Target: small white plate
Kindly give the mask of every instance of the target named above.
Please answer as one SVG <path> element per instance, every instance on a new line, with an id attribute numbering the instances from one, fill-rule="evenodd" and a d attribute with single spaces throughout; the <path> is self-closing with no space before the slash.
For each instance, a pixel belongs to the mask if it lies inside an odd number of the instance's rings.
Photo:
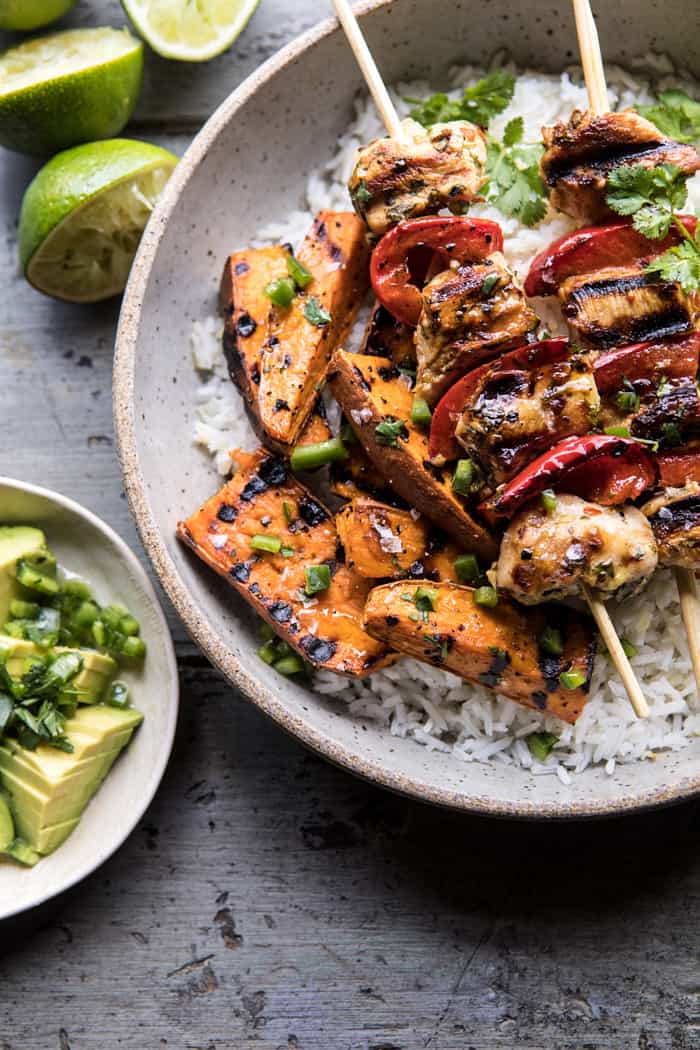
<path id="1" fill-rule="evenodd" d="M 142 635 L 149 649 L 142 670 L 120 670 L 120 676 L 131 687 L 134 706 L 144 712 L 144 721 L 88 806 L 78 827 L 54 853 L 41 860 L 33 869 L 0 859 L 0 920 L 32 908 L 61 893 L 94 871 L 122 844 L 144 814 L 162 778 L 172 747 L 178 708 L 178 673 L 170 632 L 151 583 L 136 557 L 117 534 L 88 510 L 57 493 L 0 476 L 0 524 L 29 524 L 45 530 L 48 544 L 62 566 L 79 575 L 92 586 L 100 603 L 123 603 L 140 621 Z"/>

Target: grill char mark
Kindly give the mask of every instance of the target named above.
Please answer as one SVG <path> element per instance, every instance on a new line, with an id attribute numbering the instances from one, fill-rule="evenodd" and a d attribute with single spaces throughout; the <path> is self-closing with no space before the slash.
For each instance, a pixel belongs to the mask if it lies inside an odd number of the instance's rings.
<path id="1" fill-rule="evenodd" d="M 700 525 L 700 498 L 692 496 L 669 504 L 663 507 L 648 520 L 658 540 L 665 540 L 678 531 L 687 531 Z"/>
<path id="2" fill-rule="evenodd" d="M 544 173 L 547 185 L 553 187 L 562 181 L 586 177 L 586 170 L 598 175 L 606 175 L 616 166 L 636 164 L 642 159 L 650 159 L 662 154 L 667 154 L 674 143 L 664 142 L 623 143 L 613 142 L 597 150 L 575 156 L 564 156 L 548 162 Z"/>

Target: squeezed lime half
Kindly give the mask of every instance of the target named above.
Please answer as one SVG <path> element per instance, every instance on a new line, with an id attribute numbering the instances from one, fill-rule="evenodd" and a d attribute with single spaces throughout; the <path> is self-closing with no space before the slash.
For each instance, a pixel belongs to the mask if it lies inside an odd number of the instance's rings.
<path id="1" fill-rule="evenodd" d="M 135 140 L 113 139 L 79 146 L 56 155 L 42 168 L 28 187 L 22 203 L 18 236 L 20 261 L 24 274 L 33 286 L 50 297 L 72 302 L 94 302 L 118 294 L 123 290 L 140 238 L 157 199 L 178 159 L 165 149 Z"/>

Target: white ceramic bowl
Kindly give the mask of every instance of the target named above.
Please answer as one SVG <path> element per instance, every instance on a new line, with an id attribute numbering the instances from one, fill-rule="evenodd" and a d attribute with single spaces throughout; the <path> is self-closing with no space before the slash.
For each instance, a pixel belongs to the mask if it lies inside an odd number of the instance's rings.
<path id="1" fill-rule="evenodd" d="M 43 859 L 33 869 L 0 859 L 0 920 L 45 902 L 90 874 L 122 844 L 144 814 L 162 778 L 172 747 L 178 708 L 178 673 L 171 636 L 150 580 L 134 554 L 111 528 L 82 506 L 54 492 L 0 476 L 0 524 L 32 524 L 44 530 L 51 550 L 56 554 L 60 564 L 84 578 L 92 585 L 99 601 L 124 603 L 139 620 L 148 651 L 142 670 L 120 670 L 120 677 L 131 686 L 134 705 L 144 713 L 144 721 L 86 809 L 78 827 L 54 853 Z"/>
<path id="2" fill-rule="evenodd" d="M 212 313 L 222 263 L 228 252 L 246 245 L 263 223 L 282 218 L 299 203 L 308 172 L 326 162 L 349 119 L 361 79 L 343 35 L 334 22 L 325 23 L 297 40 L 264 65 L 222 104 L 194 141 L 177 168 L 146 231 L 125 296 L 119 330 L 115 374 L 115 418 L 127 494 L 149 556 L 180 616 L 203 650 L 244 693 L 285 728 L 330 759 L 381 784 L 432 802 L 491 814 L 539 817 L 567 817 L 609 814 L 677 800 L 700 790 L 700 740 L 679 754 L 664 753 L 655 761 L 619 767 L 614 779 L 597 767 L 576 778 L 573 786 L 502 765 L 466 764 L 394 736 L 385 728 L 349 717 L 343 708 L 274 673 L 257 658 L 253 616 L 238 597 L 177 544 L 174 526 L 213 492 L 219 481 L 191 442 L 192 400 L 197 385 L 187 340 L 193 322 Z M 545 7 L 536 0 L 493 0 L 487 5 L 456 0 L 375 0 L 358 6 L 369 43 L 388 82 L 422 75 L 438 83 L 451 64 L 467 59 L 484 64 L 497 49 L 507 48 L 519 64 L 555 72 L 572 63 L 577 53 L 570 3 Z M 629 64 L 651 49 L 668 52 L 677 63 L 700 73 L 700 13 L 684 0 L 621 0 L 601 7 L 599 23 L 607 59 Z"/>

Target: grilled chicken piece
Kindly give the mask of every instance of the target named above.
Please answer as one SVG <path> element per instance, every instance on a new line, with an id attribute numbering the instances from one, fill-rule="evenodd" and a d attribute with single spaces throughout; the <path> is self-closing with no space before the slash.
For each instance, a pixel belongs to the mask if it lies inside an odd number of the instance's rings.
<path id="1" fill-rule="evenodd" d="M 700 168 L 700 159 L 693 146 L 679 143 L 663 135 L 655 125 L 632 110 L 616 113 L 611 112 L 598 116 L 576 110 L 569 120 L 543 129 L 544 153 L 541 160 L 542 177 L 550 192 L 550 202 L 554 208 L 571 216 L 581 223 L 598 223 L 608 220 L 612 214 L 605 200 L 607 177 L 614 168 L 623 165 L 639 164 L 649 168 L 668 162 L 691 174 Z"/>
<path id="2" fill-rule="evenodd" d="M 411 568 L 425 553 L 427 542 L 427 522 L 421 515 L 406 509 L 398 509 L 368 498 L 357 498 L 342 508 L 336 516 L 336 527 L 345 551 L 346 565 L 364 577 L 378 579 L 401 578 L 411 574 Z"/>
<path id="3" fill-rule="evenodd" d="M 295 445 L 325 377 L 330 355 L 351 330 L 369 282 L 367 246 L 362 225 L 352 212 L 320 211 L 317 216 L 298 253 L 298 259 L 312 274 L 313 279 L 306 289 L 298 293 L 288 308 L 275 308 L 271 311 L 266 340 L 261 352 L 258 400 L 261 423 L 271 442 L 281 446 Z"/>
<path id="4" fill-rule="evenodd" d="M 557 495 L 555 510 L 549 513 L 539 503 L 531 504 L 515 517 L 504 534 L 496 571 L 496 586 L 526 606 L 550 599 L 579 595 L 583 583 L 604 599 L 616 592 L 631 594 L 638 591 L 657 566 L 657 550 L 652 530 L 644 515 L 634 506 L 607 508 L 568 494 Z"/>
<path id="5" fill-rule="evenodd" d="M 529 461 L 567 436 L 588 433 L 597 420 L 600 400 L 590 364 L 585 355 L 574 354 L 567 360 L 535 368 L 499 367 L 498 362 L 486 372 L 473 397 L 465 407 L 456 429 L 456 437 L 468 453 L 480 466 L 490 487 L 494 488 L 515 476 Z"/>
<path id="6" fill-rule="evenodd" d="M 290 246 L 274 246 L 260 249 L 249 249 L 233 253 L 226 261 L 219 292 L 220 310 L 224 318 L 223 348 L 231 378 L 244 398 L 251 421 L 262 441 L 279 451 L 288 454 L 289 446 L 272 438 L 263 425 L 260 416 L 259 394 L 261 353 L 267 337 L 267 327 L 272 304 L 264 292 L 265 285 L 288 274 L 287 263 L 290 253 Z M 322 400 L 317 397 L 296 444 L 316 444 L 332 437 L 326 418 Z"/>
<path id="7" fill-rule="evenodd" d="M 658 393 L 643 402 L 640 410 L 631 420 L 630 429 L 633 436 L 658 442 L 663 447 L 672 447 L 679 444 L 682 439 L 697 434 L 700 430 L 700 396 L 696 383 L 688 378 L 680 381 L 659 384 Z"/>
<path id="8" fill-rule="evenodd" d="M 677 488 L 667 488 L 643 505 L 642 512 L 647 516 L 656 540 L 660 565 L 678 566 L 695 570 L 700 567 L 700 486 L 695 482 L 690 482 L 684 486 Z"/>
<path id="9" fill-rule="evenodd" d="M 602 350 L 621 345 L 666 338 L 692 331 L 700 316 L 700 298 L 697 293 L 685 295 L 678 285 L 662 281 L 640 269 L 625 267 L 610 267 L 593 274 L 570 277 L 560 286 L 559 293 L 563 312 L 568 322 L 582 340 L 595 349 Z"/>
<path id="10" fill-rule="evenodd" d="M 347 676 L 361 676 L 393 660 L 387 649 L 365 633 L 360 623 L 368 586 L 367 582 L 340 561 L 337 531 L 331 514 L 290 474 L 285 460 L 260 449 L 253 453 L 237 453 L 240 469 L 228 483 L 187 520 L 179 523 L 176 536 L 241 594 L 256 612 L 310 664 Z M 306 593 L 305 568 L 325 565 L 330 569 L 330 587 L 309 597 Z M 262 534 L 282 541 L 279 553 L 263 553 L 252 546 L 253 537 Z"/>
<path id="11" fill-rule="evenodd" d="M 430 585 L 432 610 L 416 593 L 417 589 L 405 580 L 376 587 L 369 594 L 365 609 L 364 626 L 369 633 L 401 652 L 449 671 L 469 681 L 486 686 L 528 707 L 549 713 L 568 722 L 575 722 L 585 705 L 595 654 L 595 637 L 590 620 L 569 609 L 544 606 L 526 612 L 502 598 L 493 610 L 474 603 L 472 589 L 447 582 Z M 564 650 L 561 656 L 548 655 L 538 646 L 538 639 L 546 627 L 554 624 L 563 636 Z M 560 673 L 573 670 L 584 673 L 584 685 L 572 690 L 562 687 Z"/>
<path id="12" fill-rule="evenodd" d="M 525 341 L 525 336 L 539 324 L 537 316 L 528 305 L 523 292 L 501 254 L 497 252 L 484 264 L 462 266 L 439 273 L 425 285 L 422 291 L 423 305 L 415 337 L 418 364 L 416 394 L 433 405 L 457 377 L 509 347 Z"/>
<path id="13" fill-rule="evenodd" d="M 374 140 L 359 150 L 355 166 L 349 182 L 349 189 L 354 208 L 374 237 L 380 237 L 392 226 L 404 220 L 436 212 L 445 207 L 457 214 L 462 214 L 465 206 L 475 198 L 485 181 L 485 169 L 487 153 L 485 133 L 475 125 L 462 121 L 436 124 L 427 129 L 411 119 L 402 121 L 403 134 L 400 140 L 390 137 Z"/>
<path id="14" fill-rule="evenodd" d="M 444 530 L 461 546 L 464 552 L 475 551 L 487 558 L 495 554 L 497 548 L 493 536 L 471 513 L 452 488 L 451 474 L 435 467 L 429 462 L 428 433 L 411 422 L 412 392 L 403 375 L 386 359 L 337 350 L 329 368 L 329 385 L 368 456 L 396 493 Z"/>

